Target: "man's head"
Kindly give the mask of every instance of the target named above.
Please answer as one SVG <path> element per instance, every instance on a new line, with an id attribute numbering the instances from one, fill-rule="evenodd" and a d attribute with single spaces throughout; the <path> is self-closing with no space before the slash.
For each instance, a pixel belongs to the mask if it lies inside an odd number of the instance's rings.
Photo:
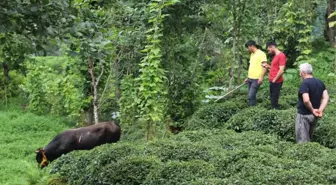
<path id="1" fill-rule="evenodd" d="M 275 54 L 277 50 L 277 45 L 275 41 L 269 41 L 268 43 L 267 41 L 266 47 L 269 54 L 271 54 L 275 55 Z"/>
<path id="2" fill-rule="evenodd" d="M 36 155 L 36 160 L 38 164 L 39 167 L 42 168 L 46 167 L 48 165 L 48 161 L 44 151 L 42 148 L 40 148 L 35 151 Z"/>
<path id="3" fill-rule="evenodd" d="M 254 53 L 259 47 L 259 45 L 257 45 L 255 41 L 251 40 L 249 40 L 249 41 L 245 43 L 245 47 L 247 48 L 250 53 Z"/>
<path id="4" fill-rule="evenodd" d="M 312 76 L 313 68 L 312 70 L 312 65 L 307 63 L 304 63 L 299 66 L 300 71 L 300 75 L 302 79 L 304 79 L 310 76 Z"/>

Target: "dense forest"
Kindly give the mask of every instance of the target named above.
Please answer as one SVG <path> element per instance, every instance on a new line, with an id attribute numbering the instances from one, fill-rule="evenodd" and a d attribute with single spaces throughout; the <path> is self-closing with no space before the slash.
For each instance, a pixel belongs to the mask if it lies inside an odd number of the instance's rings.
<path id="1" fill-rule="evenodd" d="M 129 185 L 149 184 L 185 185 L 260 184 L 336 184 L 336 95 L 336 0 L 330 0 L 118 0 L 1 0 L 0 5 L 0 87 L 0 122 L 2 126 L 0 130 L 0 184 L 48 184 Z M 267 54 L 266 43 L 274 40 L 287 57 L 287 64 L 280 99 L 280 110 L 272 110 L 269 98 L 269 84 L 266 78 L 257 94 L 257 107 L 248 107 L 247 87 L 243 85 L 249 67 L 250 55 L 245 46 L 247 40 L 255 40 Z M 61 157 L 43 170 L 37 168 L 34 150 L 43 147 L 60 132 L 70 128 L 82 127 L 112 120 L 120 121 L 122 136 L 118 143 L 100 146 L 88 151 L 75 151 Z M 295 120 L 299 86 L 301 82 L 298 66 L 307 62 L 313 65 L 314 75 L 326 84 L 330 98 L 325 114 L 319 121 L 311 143 L 295 145 Z M 267 55 L 268 62 L 272 62 L 272 55 Z"/>

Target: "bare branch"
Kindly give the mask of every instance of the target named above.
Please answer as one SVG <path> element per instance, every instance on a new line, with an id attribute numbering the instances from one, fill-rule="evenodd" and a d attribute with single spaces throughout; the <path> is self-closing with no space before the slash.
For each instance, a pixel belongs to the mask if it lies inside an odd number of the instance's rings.
<path id="1" fill-rule="evenodd" d="M 101 72 L 96 81 L 96 82 L 97 87 L 101 78 L 104 73 L 105 68 L 103 64 L 101 64 Z"/>
<path id="2" fill-rule="evenodd" d="M 108 86 L 108 85 L 110 81 L 112 75 L 113 67 L 112 62 L 110 62 L 110 72 L 108 77 L 103 91 L 101 96 L 99 100 L 99 104 L 98 106 L 99 108 L 104 104 L 106 99 L 104 98 L 105 94 L 106 90 L 107 92 Z"/>

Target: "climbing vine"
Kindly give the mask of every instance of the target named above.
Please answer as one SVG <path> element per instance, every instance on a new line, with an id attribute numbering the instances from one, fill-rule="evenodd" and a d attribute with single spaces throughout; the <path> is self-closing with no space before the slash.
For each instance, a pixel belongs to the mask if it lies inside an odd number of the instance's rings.
<path id="1" fill-rule="evenodd" d="M 147 44 L 142 52 L 146 54 L 141 61 L 140 66 L 140 75 L 137 79 L 140 85 L 138 94 L 140 101 L 138 105 L 140 112 L 140 116 L 141 120 L 145 122 L 147 127 L 146 132 L 146 136 L 149 140 L 152 136 L 154 127 L 157 122 L 163 121 L 165 113 L 165 105 L 167 101 L 167 90 L 164 84 L 165 78 L 165 72 L 161 64 L 162 57 L 161 44 L 162 31 L 163 21 L 167 14 L 163 14 L 162 10 L 165 8 L 178 2 L 179 1 L 173 0 L 154 0 L 150 3 L 149 3 L 147 11 L 150 15 L 148 22 L 152 25 L 147 31 Z"/>

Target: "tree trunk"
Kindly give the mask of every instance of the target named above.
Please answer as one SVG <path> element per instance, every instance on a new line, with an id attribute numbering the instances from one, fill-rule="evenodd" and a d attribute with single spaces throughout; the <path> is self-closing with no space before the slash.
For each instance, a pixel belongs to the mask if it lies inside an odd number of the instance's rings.
<path id="1" fill-rule="evenodd" d="M 9 67 L 7 63 L 5 62 L 3 62 L 4 76 L 5 81 L 4 82 L 6 86 L 9 82 Z"/>
<path id="2" fill-rule="evenodd" d="M 116 80 L 115 85 L 115 102 L 118 103 L 120 98 L 120 79 L 119 64 L 119 59 L 117 59 L 119 58 L 115 59 L 114 63 L 115 69 Z"/>
<path id="3" fill-rule="evenodd" d="M 241 78 L 241 76 L 243 68 L 243 58 L 241 54 L 239 54 L 239 63 L 238 74 L 238 78 L 236 79 L 240 80 Z"/>
<path id="4" fill-rule="evenodd" d="M 89 72 L 91 76 L 91 84 L 93 91 L 93 98 L 92 103 L 93 107 L 94 123 L 97 124 L 98 124 L 99 120 L 98 109 L 98 85 L 94 72 L 93 60 L 91 56 L 89 57 L 88 58 Z"/>
<path id="5" fill-rule="evenodd" d="M 336 27 L 329 28 L 329 22 L 331 22 L 336 21 L 336 18 L 334 17 L 330 19 L 328 19 L 328 16 L 335 11 L 336 11 L 336 0 L 329 0 L 328 2 L 328 6 L 326 14 L 326 34 L 325 32 L 326 37 L 330 43 L 333 47 L 336 47 Z"/>
<path id="6" fill-rule="evenodd" d="M 5 62 L 3 62 L 4 76 L 4 83 L 5 97 L 4 96 L 6 107 L 7 107 L 8 100 L 8 96 L 7 94 L 8 90 L 9 76 L 9 67 L 7 63 Z"/>
<path id="7" fill-rule="evenodd" d="M 238 2 L 234 1 L 233 1 L 232 5 L 233 19 L 233 40 L 232 55 L 232 59 L 230 75 L 229 88 L 229 90 L 231 90 L 233 85 L 234 85 L 235 81 L 235 67 L 237 56 L 237 45 L 239 30 L 239 21 L 237 13 L 238 13 L 236 9 L 237 5 L 235 4 Z"/>
<path id="8" fill-rule="evenodd" d="M 85 123 L 88 125 L 92 125 L 93 123 L 93 111 L 91 107 L 85 111 Z"/>
<path id="9" fill-rule="evenodd" d="M 232 54 L 233 54 L 231 66 L 230 76 L 229 89 L 231 89 L 234 84 L 234 80 L 235 76 L 234 77 L 235 71 L 236 56 L 237 44 L 237 31 L 238 29 L 236 23 L 234 26 L 233 46 L 232 49 Z"/>

